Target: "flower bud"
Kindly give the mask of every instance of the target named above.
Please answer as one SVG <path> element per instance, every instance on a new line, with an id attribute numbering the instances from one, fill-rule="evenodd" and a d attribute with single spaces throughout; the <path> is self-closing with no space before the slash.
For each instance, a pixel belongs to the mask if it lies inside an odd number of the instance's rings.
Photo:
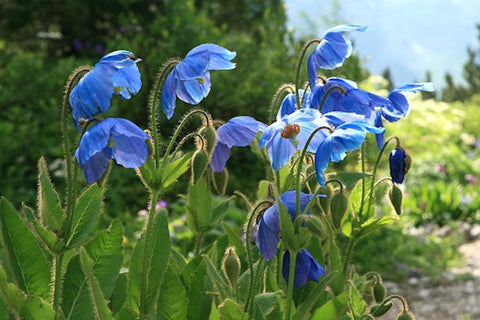
<path id="1" fill-rule="evenodd" d="M 222 195 L 225 194 L 228 181 L 228 177 L 229 177 L 227 169 L 226 168 L 221 172 L 213 172 L 212 170 L 212 180 L 214 187 L 217 192 L 218 193 Z"/>
<path id="2" fill-rule="evenodd" d="M 399 314 L 398 315 L 396 319 L 397 320 L 413 320 L 414 318 L 413 316 L 409 311 L 405 310 Z"/>
<path id="3" fill-rule="evenodd" d="M 382 305 L 382 304 L 375 305 L 371 307 L 370 312 L 372 316 L 377 317 L 383 316 L 385 314 L 390 310 L 393 305 L 392 301 L 387 303 Z"/>
<path id="4" fill-rule="evenodd" d="M 197 150 L 194 154 L 192 158 L 191 167 L 191 184 L 194 185 L 203 175 L 207 167 L 208 163 L 208 156 L 205 150 Z"/>
<path id="5" fill-rule="evenodd" d="M 241 265 L 240 260 L 236 252 L 234 247 L 229 247 L 226 251 L 224 256 L 222 260 L 222 269 L 232 288 L 236 285 L 240 273 Z"/>
<path id="6" fill-rule="evenodd" d="M 341 224 L 341 222 L 347 210 L 348 206 L 348 199 L 346 195 L 342 192 L 339 192 L 332 197 L 330 204 L 330 210 L 332 218 L 333 223 L 336 228 L 340 228 Z"/>
<path id="7" fill-rule="evenodd" d="M 384 299 L 385 298 L 386 290 L 385 288 L 381 282 L 379 282 L 374 286 L 373 290 L 373 294 L 374 298 L 377 303 L 381 303 Z"/>
<path id="8" fill-rule="evenodd" d="M 396 185 L 392 185 L 391 189 L 389 191 L 389 198 L 397 215 L 401 215 L 402 211 L 402 205 L 403 195 L 401 189 Z"/>
<path id="9" fill-rule="evenodd" d="M 404 149 L 398 147 L 391 151 L 389 160 L 390 168 L 390 173 L 393 183 L 398 184 L 403 184 L 404 176 L 408 171 L 412 163 L 411 158 Z"/>
<path id="10" fill-rule="evenodd" d="M 215 128 L 211 126 L 207 126 L 200 129 L 199 134 L 205 138 L 206 146 L 207 153 L 211 155 L 214 149 L 217 142 L 217 134 Z"/>
<path id="11" fill-rule="evenodd" d="M 310 231 L 311 233 L 320 238 L 323 238 L 325 235 L 323 224 L 318 216 L 309 215 L 306 221 L 306 226 Z"/>

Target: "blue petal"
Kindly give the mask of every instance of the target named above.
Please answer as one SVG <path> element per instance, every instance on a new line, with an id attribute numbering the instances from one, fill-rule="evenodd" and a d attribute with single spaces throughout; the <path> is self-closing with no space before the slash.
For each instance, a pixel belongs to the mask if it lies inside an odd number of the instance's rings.
<path id="1" fill-rule="evenodd" d="M 161 97 L 161 102 L 163 111 L 167 118 L 167 119 L 171 119 L 173 115 L 176 105 L 176 83 L 177 81 L 171 72 L 167 77 L 163 86 Z"/>
<path id="2" fill-rule="evenodd" d="M 286 139 L 282 138 L 280 134 L 276 134 L 270 144 L 266 146 L 267 150 L 267 154 L 268 154 L 271 161 L 271 165 L 273 169 L 277 171 L 284 167 L 295 153 L 297 150 L 297 148 L 290 139 Z"/>
<path id="3" fill-rule="evenodd" d="M 83 135 L 76 151 L 76 157 L 80 165 L 83 167 L 87 161 L 97 153 L 104 149 L 108 144 L 110 137 L 110 131 L 115 122 L 113 118 L 108 118 L 99 122 L 87 130 Z"/>
<path id="4" fill-rule="evenodd" d="M 187 57 L 194 54 L 198 52 L 207 51 L 210 59 L 208 65 L 208 70 L 229 70 L 235 68 L 235 63 L 229 61 L 236 57 L 236 52 L 232 52 L 220 46 L 215 44 L 207 43 L 208 44 L 203 44 L 196 47 L 191 50 L 187 55 Z"/>
<path id="5" fill-rule="evenodd" d="M 323 118 L 327 121 L 328 124 L 334 127 L 337 127 L 343 124 L 343 123 L 357 121 L 365 121 L 365 116 L 363 115 L 354 113 L 337 111 L 333 111 L 325 114 L 323 114 Z"/>
<path id="6" fill-rule="evenodd" d="M 374 123 L 377 128 L 384 128 L 382 120 L 382 114 L 381 109 L 378 109 L 376 113 L 375 123 Z M 376 142 L 379 149 L 380 150 L 383 148 L 384 144 L 384 132 L 383 132 L 375 135 L 376 139 Z"/>
<path id="7" fill-rule="evenodd" d="M 285 96 L 283 100 L 277 113 L 277 118 L 276 116 L 277 121 L 281 120 L 284 117 L 296 111 L 297 110 L 296 97 L 296 93 L 290 93 Z M 311 91 L 306 91 L 303 89 L 299 89 L 299 96 L 302 103 L 302 108 L 306 108 L 310 105 L 311 95 Z"/>
<path id="8" fill-rule="evenodd" d="M 99 180 L 104 174 L 107 169 L 110 160 L 112 156 L 111 148 L 106 147 L 95 154 L 87 161 L 86 161 L 82 167 L 87 183 L 90 184 Z"/>
<path id="9" fill-rule="evenodd" d="M 266 127 L 265 123 L 260 122 L 253 118 L 248 116 L 240 116 L 231 119 L 226 123 L 217 129 L 218 140 L 230 148 L 234 146 L 238 146 L 241 147 L 250 145 L 257 135 L 258 131 L 263 131 Z"/>
<path id="10" fill-rule="evenodd" d="M 324 270 L 321 266 L 311 254 L 305 249 L 298 251 L 295 265 L 294 282 L 294 289 L 305 285 L 308 280 L 314 281 L 318 282 L 319 277 L 325 274 Z M 289 277 L 290 255 L 289 251 L 286 251 L 283 258 L 282 271 L 282 275 L 288 284 Z"/>
<path id="11" fill-rule="evenodd" d="M 409 110 L 408 93 L 415 93 L 421 91 L 425 91 L 429 92 L 434 91 L 433 84 L 431 83 L 412 83 L 410 84 L 406 84 L 398 88 L 393 89 L 389 94 L 388 99 L 392 102 L 386 105 L 382 108 L 383 116 L 387 121 L 393 122 L 397 121 L 402 118 L 407 114 Z"/>
<path id="12" fill-rule="evenodd" d="M 315 154 L 315 164 L 316 174 L 317 180 L 321 186 L 324 186 L 325 180 L 324 174 L 327 167 L 330 161 L 331 149 L 331 137 L 327 137 L 323 142 L 319 144 L 318 148 Z"/>
<path id="13" fill-rule="evenodd" d="M 259 251 L 265 260 L 269 260 L 275 256 L 277 252 L 278 246 L 280 239 L 279 232 L 271 229 L 265 223 L 262 216 L 260 217 L 258 225 L 258 229 L 256 239 L 256 243 Z"/>
<path id="14" fill-rule="evenodd" d="M 390 170 L 390 174 L 393 182 L 398 184 L 403 183 L 405 172 L 405 159 L 406 155 L 404 150 L 398 147 L 393 150 L 392 151 L 389 158 Z"/>
<path id="15" fill-rule="evenodd" d="M 226 163 L 228 160 L 230 156 L 230 148 L 224 144 L 220 142 L 217 142 L 210 161 L 210 166 L 213 172 L 221 172 L 224 170 Z"/>
<path id="16" fill-rule="evenodd" d="M 200 81 L 196 79 L 183 81 L 178 81 L 177 79 L 176 86 L 176 94 L 179 99 L 187 103 L 195 105 L 197 104 L 207 96 L 210 91 L 211 85 L 210 79 L 210 75 L 208 71 Z"/>
<path id="17" fill-rule="evenodd" d="M 134 95 L 138 93 L 141 87 L 140 73 L 135 63 L 132 67 L 124 68 L 119 70 L 113 74 L 113 80 L 112 78 L 114 88 L 120 87 L 121 90 L 119 94 L 123 99 L 130 99 L 132 95 Z"/>
<path id="18" fill-rule="evenodd" d="M 185 81 L 194 80 L 198 78 L 202 78 L 208 71 L 208 65 L 210 60 L 208 51 L 204 50 L 198 51 L 195 54 L 187 55 L 186 58 L 176 65 L 172 72 L 177 80 Z"/>

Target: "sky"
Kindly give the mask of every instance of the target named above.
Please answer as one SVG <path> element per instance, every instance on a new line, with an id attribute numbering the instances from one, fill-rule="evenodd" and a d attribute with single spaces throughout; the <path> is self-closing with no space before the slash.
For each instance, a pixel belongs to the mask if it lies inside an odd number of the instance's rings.
<path id="1" fill-rule="evenodd" d="M 369 29 L 362 33 L 358 32 L 348 35 L 354 42 L 354 51 L 364 60 L 364 64 L 373 74 L 380 74 L 388 66 L 391 72 L 394 83 L 398 86 L 404 83 L 416 81 L 425 81 L 427 71 L 431 72 L 435 86 L 439 89 L 445 85 L 444 77 L 447 72 L 452 74 L 456 83 L 462 83 L 463 66 L 467 60 L 467 46 L 478 50 L 479 46 L 476 24 L 480 22 L 480 1 L 476 0 L 338 0 L 339 12 L 333 13 L 335 7 L 334 0 L 285 0 L 287 6 L 288 24 L 298 35 L 312 32 L 318 37 L 331 26 L 342 23 L 351 24 L 368 25 Z"/>

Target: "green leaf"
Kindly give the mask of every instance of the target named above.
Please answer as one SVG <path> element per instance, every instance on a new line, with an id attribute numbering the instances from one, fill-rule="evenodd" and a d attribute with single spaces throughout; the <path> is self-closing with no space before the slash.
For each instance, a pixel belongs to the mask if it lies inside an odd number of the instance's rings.
<path id="1" fill-rule="evenodd" d="M 295 234 L 295 229 L 290 214 L 287 212 L 287 208 L 279 201 L 279 208 L 280 226 L 282 237 L 283 242 L 288 250 L 292 252 L 297 252 L 299 249 L 299 243 L 298 239 Z"/>
<path id="2" fill-rule="evenodd" d="M 329 301 L 321 307 L 316 310 L 313 314 L 311 318 L 313 320 L 335 320 L 339 319 L 339 316 L 345 313 L 347 309 L 348 305 L 348 296 L 347 292 L 343 292 L 343 293 Z"/>
<path id="3" fill-rule="evenodd" d="M 207 275 L 206 266 L 204 261 L 201 256 L 197 256 L 189 262 L 182 272 L 182 277 L 188 285 L 187 295 L 188 299 L 187 315 L 187 319 L 191 320 L 202 319 L 207 319 L 211 312 L 212 300 L 213 300 L 211 296 L 205 293 L 212 290 L 212 286 Z"/>
<path id="4" fill-rule="evenodd" d="M 106 298 L 110 297 L 113 289 L 123 261 L 122 226 L 121 221 L 117 219 L 113 221 L 108 230 L 100 231 L 97 235 L 91 242 L 87 244 L 86 249 L 88 253 L 94 262 L 93 270 L 95 275 Z"/>
<path id="5" fill-rule="evenodd" d="M 168 228 L 167 212 L 164 210 L 160 210 L 149 216 L 147 224 L 142 237 L 138 240 L 133 252 L 129 272 L 129 278 L 128 287 L 129 295 L 128 300 L 133 311 L 139 314 L 153 316 L 155 313 L 159 290 L 167 268 L 171 249 L 171 245 Z"/>
<path id="6" fill-rule="evenodd" d="M 50 283 L 51 277 L 50 275 L 51 263 L 44 255 L 41 247 L 36 241 L 35 237 L 26 224 L 15 211 L 8 201 L 3 196 L 0 200 L 0 219 L 2 238 L 7 251 L 10 268 L 17 282 L 21 289 L 26 291 L 27 294 L 32 294 L 48 300 L 50 296 Z"/>
<path id="7" fill-rule="evenodd" d="M 205 232 L 209 228 L 212 218 L 212 203 L 211 194 L 202 178 L 198 183 L 189 187 L 189 191 L 187 199 L 187 222 L 190 228 L 194 233 Z"/>
<path id="8" fill-rule="evenodd" d="M 234 247 L 237 251 L 238 255 L 242 255 L 245 251 L 243 243 L 240 237 L 238 232 L 234 231 L 234 230 L 227 222 L 223 221 L 221 224 L 223 229 L 227 235 L 229 241 L 229 245 Z"/>
<path id="9" fill-rule="evenodd" d="M 234 196 L 231 197 L 226 199 L 214 207 L 212 211 L 212 220 L 211 224 L 216 224 L 223 220 L 223 218 L 227 212 L 229 207 L 230 200 L 231 200 L 236 197 Z"/>
<path id="10" fill-rule="evenodd" d="M 380 218 L 373 218 L 366 221 L 361 227 L 361 231 L 359 235 L 359 237 L 364 237 L 377 230 L 381 228 L 382 226 L 390 224 L 394 221 L 398 220 L 398 218 L 390 216 L 384 216 Z"/>
<path id="11" fill-rule="evenodd" d="M 248 314 L 244 312 L 243 311 L 243 307 L 242 307 L 237 303 L 230 299 L 226 299 L 218 308 L 218 312 L 219 312 L 223 319 L 235 320 L 239 320 L 248 319 Z"/>
<path id="12" fill-rule="evenodd" d="M 203 256 L 207 270 L 207 274 L 208 274 L 210 279 L 213 283 L 218 292 L 220 297 L 222 300 L 226 298 L 227 297 L 231 296 L 231 289 L 227 281 L 224 277 L 217 269 L 206 255 L 203 255 Z"/>
<path id="13" fill-rule="evenodd" d="M 187 315 L 187 305 L 188 303 L 186 295 L 186 291 L 180 279 L 172 267 L 169 267 L 167 272 L 168 276 L 164 280 L 160 288 L 160 293 L 158 297 L 156 319 L 175 320 L 186 319 Z"/>
<path id="14" fill-rule="evenodd" d="M 92 303 L 95 315 L 95 319 L 113 319 L 113 317 L 110 310 L 109 310 L 107 301 L 105 300 L 99 284 L 93 273 L 93 262 L 89 256 L 84 248 L 80 248 L 80 261 L 83 273 L 84 272 L 88 289 Z"/>
<path id="15" fill-rule="evenodd" d="M 78 200 L 72 216 L 70 225 L 68 227 L 66 238 L 66 246 L 71 247 L 75 245 L 80 244 L 91 235 L 95 228 L 102 208 L 102 204 L 103 190 L 96 184 L 92 184 L 81 194 Z"/>
<path id="16" fill-rule="evenodd" d="M 261 180 L 258 185 L 257 195 L 257 199 L 263 199 L 268 197 L 269 193 L 270 181 L 266 180 Z"/>
<path id="17" fill-rule="evenodd" d="M 57 232 L 61 230 L 63 226 L 64 212 L 61 206 L 59 195 L 55 190 L 49 176 L 47 165 L 44 158 L 40 157 L 38 164 L 39 173 L 38 178 L 38 185 L 37 200 L 39 217 L 43 225 L 49 229 L 49 230 Z"/>
<path id="18" fill-rule="evenodd" d="M 319 298 L 322 293 L 325 292 L 326 285 L 334 278 L 335 272 L 334 272 L 322 277 L 321 277 L 313 292 L 311 292 L 307 298 L 303 301 L 297 309 L 294 315 L 293 320 L 299 320 L 304 319 L 304 318 L 308 311 L 312 308 Z"/>
<path id="19" fill-rule="evenodd" d="M 350 308 L 354 316 L 354 318 L 358 318 L 363 314 L 365 313 L 366 309 L 366 305 L 358 291 L 353 284 L 351 284 L 350 289 L 350 293 L 349 297 L 350 303 Z"/>
<path id="20" fill-rule="evenodd" d="M 162 186 L 162 191 L 163 191 L 174 182 L 182 175 L 187 171 L 192 157 L 193 153 L 190 152 L 185 154 L 179 158 L 173 161 L 167 163 L 165 167 L 160 168 L 159 172 L 161 176 Z"/>
<path id="21" fill-rule="evenodd" d="M 272 319 L 282 319 L 282 314 L 280 310 L 279 296 L 279 292 L 266 292 L 268 293 L 263 293 L 255 296 L 253 300 L 254 309 L 253 312 L 253 317 L 255 320 Z"/>

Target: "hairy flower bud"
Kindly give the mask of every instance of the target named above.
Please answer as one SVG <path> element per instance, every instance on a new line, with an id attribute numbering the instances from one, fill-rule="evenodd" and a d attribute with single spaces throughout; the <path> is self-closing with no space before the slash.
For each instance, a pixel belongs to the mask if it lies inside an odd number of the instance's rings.
<path id="1" fill-rule="evenodd" d="M 386 290 L 385 288 L 381 282 L 379 282 L 374 286 L 373 290 L 373 294 L 374 298 L 377 303 L 381 303 L 384 299 L 385 298 Z"/>
<path id="2" fill-rule="evenodd" d="M 217 133 L 215 129 L 211 126 L 207 126 L 200 129 L 199 134 L 205 138 L 206 145 L 206 149 L 208 154 L 211 155 L 214 149 L 217 142 Z"/>
<path id="3" fill-rule="evenodd" d="M 393 305 L 393 303 L 391 302 L 387 302 L 389 303 L 383 304 L 375 305 L 371 307 L 370 312 L 372 316 L 377 317 L 383 316 L 385 314 L 390 310 Z"/>
<path id="4" fill-rule="evenodd" d="M 341 222 L 347 210 L 348 206 L 348 199 L 346 195 L 342 192 L 339 192 L 332 197 L 330 204 L 330 210 L 332 218 L 333 223 L 336 228 L 340 228 L 341 226 Z"/>
<path id="5" fill-rule="evenodd" d="M 205 150 L 197 150 L 194 154 L 192 158 L 191 167 L 191 184 L 194 185 L 203 175 L 207 167 L 208 163 L 208 156 Z"/>
<path id="6" fill-rule="evenodd" d="M 229 177 L 227 169 L 226 168 L 221 172 L 216 172 L 212 171 L 212 180 L 214 187 L 217 192 L 218 193 L 222 195 L 225 194 L 228 181 L 228 177 Z"/>
<path id="7" fill-rule="evenodd" d="M 225 275 L 228 280 L 231 287 L 235 286 L 238 279 L 240 273 L 241 265 L 238 255 L 237 255 L 234 247 L 228 247 L 226 251 L 222 260 L 222 269 Z"/>
<path id="8" fill-rule="evenodd" d="M 413 320 L 414 318 L 413 316 L 409 311 L 405 310 L 399 314 L 398 315 L 396 319 L 397 320 Z"/>
<path id="9" fill-rule="evenodd" d="M 392 185 L 391 189 L 389 191 L 389 198 L 395 211 L 397 215 L 401 215 L 402 211 L 402 205 L 403 195 L 401 189 L 396 185 Z"/>

